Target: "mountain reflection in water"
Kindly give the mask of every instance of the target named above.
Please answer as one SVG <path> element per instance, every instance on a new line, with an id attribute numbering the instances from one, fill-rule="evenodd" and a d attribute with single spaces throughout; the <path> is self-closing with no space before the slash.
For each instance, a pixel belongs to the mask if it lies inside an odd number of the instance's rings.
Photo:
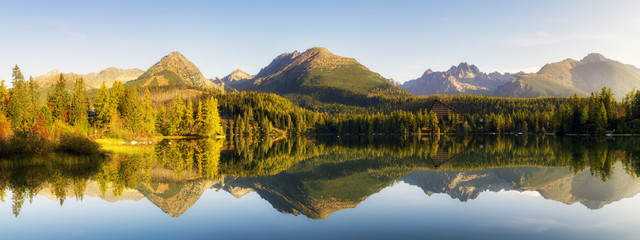
<path id="1" fill-rule="evenodd" d="M 147 199 L 172 217 L 179 217 L 198 201 L 205 191 L 226 191 L 238 199 L 253 191 L 280 212 L 297 215 L 301 214 L 312 219 L 325 219 L 335 212 L 348 208 L 353 208 L 373 194 L 400 181 L 420 188 L 429 196 L 435 193 L 445 194 L 462 202 L 473 200 L 486 191 L 514 190 L 519 191 L 537 191 L 542 197 L 567 204 L 580 203 L 590 209 L 598 209 L 624 198 L 629 198 L 640 192 L 640 181 L 635 181 L 640 173 L 640 149 L 635 138 L 600 139 L 569 137 L 489 137 L 420 139 L 414 138 L 347 138 L 325 137 L 310 140 L 302 138 L 256 141 L 250 139 L 212 140 L 166 140 L 155 146 L 126 147 L 107 156 L 85 156 L 55 155 L 17 159 L 0 160 L 0 204 L 11 204 L 14 216 L 18 217 L 22 208 L 38 194 L 63 204 L 69 198 L 98 197 L 110 202 Z"/>

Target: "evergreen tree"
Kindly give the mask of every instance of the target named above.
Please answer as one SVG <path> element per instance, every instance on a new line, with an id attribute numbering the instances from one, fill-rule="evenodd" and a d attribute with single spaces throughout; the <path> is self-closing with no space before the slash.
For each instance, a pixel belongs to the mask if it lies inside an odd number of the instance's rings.
<path id="1" fill-rule="evenodd" d="M 2 80 L 0 82 L 0 113 L 6 113 L 7 108 L 9 103 L 10 97 L 9 91 L 8 90 L 5 84 L 5 82 L 6 81 Z"/>
<path id="2" fill-rule="evenodd" d="M 23 130 L 27 125 L 27 110 L 31 104 L 30 103 L 30 99 L 28 93 L 28 86 L 17 64 L 13 69 L 12 78 L 12 83 L 13 87 L 10 92 L 10 98 L 9 105 L 7 111 L 7 116 L 11 125 L 17 130 Z"/>
<path id="3" fill-rule="evenodd" d="M 125 90 L 123 84 L 119 81 L 115 81 L 112 86 L 111 90 L 110 91 L 110 101 L 111 99 L 110 105 L 112 109 L 112 111 L 117 112 L 119 117 L 123 116 L 125 97 Z"/>
<path id="4" fill-rule="evenodd" d="M 111 118 L 111 99 L 109 91 L 106 86 L 105 82 L 103 81 L 98 92 L 97 93 L 94 100 L 95 115 L 94 122 L 96 128 L 104 128 L 109 122 Z"/>
<path id="5" fill-rule="evenodd" d="M 606 109 L 605 104 L 601 102 L 601 103 L 598 104 L 598 110 L 597 108 L 596 118 L 594 122 L 595 124 L 595 133 L 602 134 L 606 133 L 607 123 L 607 113 Z"/>
<path id="6" fill-rule="evenodd" d="M 183 103 L 182 99 L 180 95 L 174 99 L 172 105 L 166 114 L 167 116 L 166 129 L 168 135 L 173 136 L 180 134 L 180 125 L 181 125 L 185 110 L 184 101 Z"/>
<path id="7" fill-rule="evenodd" d="M 197 108 L 196 117 L 194 121 L 195 132 L 199 134 L 201 133 L 201 130 L 203 127 L 204 122 L 202 105 L 202 101 L 199 101 L 198 104 Z"/>
<path id="8" fill-rule="evenodd" d="M 204 105 L 203 114 L 203 128 L 200 134 L 201 136 L 210 137 L 219 136 L 224 134 L 222 127 L 220 123 L 221 122 L 218 109 L 218 104 L 217 99 L 213 98 L 214 97 L 209 97 L 206 101 Z"/>
<path id="9" fill-rule="evenodd" d="M 74 126 L 82 131 L 88 130 L 88 118 L 87 114 L 88 110 L 88 103 L 83 77 L 79 77 L 76 81 L 73 92 L 72 97 L 70 112 L 70 123 Z"/>
<path id="10" fill-rule="evenodd" d="M 135 89 L 126 89 L 125 94 L 124 101 L 122 105 L 122 117 L 125 122 L 125 126 L 131 131 L 135 133 L 139 133 L 143 132 L 143 117 L 141 113 L 141 108 L 137 90 Z"/>
<path id="11" fill-rule="evenodd" d="M 38 84 L 34 81 L 32 77 L 31 76 L 28 82 L 28 88 L 29 104 L 27 109 L 26 110 L 26 117 L 28 121 L 28 124 L 31 125 L 35 123 L 37 118 L 39 117 L 40 105 L 40 95 L 39 88 Z"/>
<path id="12" fill-rule="evenodd" d="M 143 121 L 144 121 L 143 126 L 144 133 L 151 134 L 155 134 L 156 130 L 155 129 L 155 123 L 156 119 L 155 112 L 152 106 L 152 102 L 151 95 L 148 89 L 145 88 L 145 94 L 142 105 L 142 109 Z"/>
<path id="13" fill-rule="evenodd" d="M 58 80 L 54 85 L 51 91 L 48 96 L 47 104 L 51 110 L 52 116 L 57 119 L 64 121 L 68 121 L 68 114 L 69 94 L 66 89 L 66 82 L 63 75 L 61 73 Z"/>
<path id="14" fill-rule="evenodd" d="M 193 105 L 190 99 L 188 100 L 187 101 L 186 106 L 182 119 L 181 125 L 181 129 L 182 135 L 188 135 L 192 134 L 192 129 L 194 124 L 193 109 Z"/>

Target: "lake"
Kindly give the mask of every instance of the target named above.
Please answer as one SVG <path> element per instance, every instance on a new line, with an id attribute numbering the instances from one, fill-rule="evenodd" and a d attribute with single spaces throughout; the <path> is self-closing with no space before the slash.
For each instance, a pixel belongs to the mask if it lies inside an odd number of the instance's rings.
<path id="1" fill-rule="evenodd" d="M 514 238 L 523 239 L 638 239 L 640 218 L 640 138 L 626 137 L 604 138 L 538 136 L 499 136 L 420 138 L 345 137 L 321 136 L 315 139 L 301 138 L 288 139 L 166 140 L 154 146 L 125 146 L 113 148 L 106 156 L 74 156 L 61 154 L 0 160 L 0 230 L 4 239 L 200 239 L 223 238 L 246 239 L 357 239 L 437 238 L 476 239 Z"/>

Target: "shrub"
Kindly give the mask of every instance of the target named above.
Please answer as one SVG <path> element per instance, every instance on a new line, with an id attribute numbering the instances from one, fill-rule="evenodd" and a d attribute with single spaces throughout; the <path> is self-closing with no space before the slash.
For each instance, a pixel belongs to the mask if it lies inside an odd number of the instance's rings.
<path id="1" fill-rule="evenodd" d="M 58 151 L 62 151 L 70 153 L 81 154 L 87 154 L 85 155 L 95 154 L 99 153 L 99 145 L 95 142 L 84 136 L 77 134 L 63 134 L 60 138 L 59 144 L 57 148 Z"/>

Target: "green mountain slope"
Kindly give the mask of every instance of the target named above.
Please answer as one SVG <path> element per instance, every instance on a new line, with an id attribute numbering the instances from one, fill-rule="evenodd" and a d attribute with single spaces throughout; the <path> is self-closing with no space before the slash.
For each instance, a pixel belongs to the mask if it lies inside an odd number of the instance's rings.
<path id="1" fill-rule="evenodd" d="M 237 89 L 276 93 L 282 95 L 292 96 L 299 95 L 309 96 L 313 99 L 323 102 L 336 102 L 348 104 L 352 101 L 358 101 L 364 98 L 376 96 L 409 96 L 410 94 L 397 87 L 389 80 L 363 66 L 354 59 L 334 55 L 325 48 L 315 47 L 301 53 L 296 52 L 283 54 L 274 59 L 271 64 L 261 70 L 253 79 L 242 81 L 231 82 L 230 84 Z"/>
<path id="2" fill-rule="evenodd" d="M 125 83 L 125 87 L 171 86 L 185 86 L 205 88 L 212 88 L 222 90 L 223 87 L 205 78 L 198 68 L 184 56 L 178 52 L 173 52 L 164 57 L 157 63 L 152 66 L 139 77 L 135 80 Z"/>
<path id="3" fill-rule="evenodd" d="M 585 92 L 591 92 L 598 91 L 605 86 L 611 88 L 615 98 L 620 99 L 634 88 L 640 87 L 640 70 L 632 65 L 624 64 L 607 58 L 600 54 L 593 53 L 588 55 L 579 61 L 571 59 L 545 65 L 537 74 L 541 76 L 547 77 L 553 81 L 562 85 L 579 89 Z"/>
<path id="4" fill-rule="evenodd" d="M 588 94 L 580 89 L 560 84 L 545 76 L 534 74 L 517 75 L 510 81 L 498 87 L 494 92 L 494 96 L 526 98 L 541 97 L 567 97 L 576 94 L 580 96 L 587 96 Z"/>

